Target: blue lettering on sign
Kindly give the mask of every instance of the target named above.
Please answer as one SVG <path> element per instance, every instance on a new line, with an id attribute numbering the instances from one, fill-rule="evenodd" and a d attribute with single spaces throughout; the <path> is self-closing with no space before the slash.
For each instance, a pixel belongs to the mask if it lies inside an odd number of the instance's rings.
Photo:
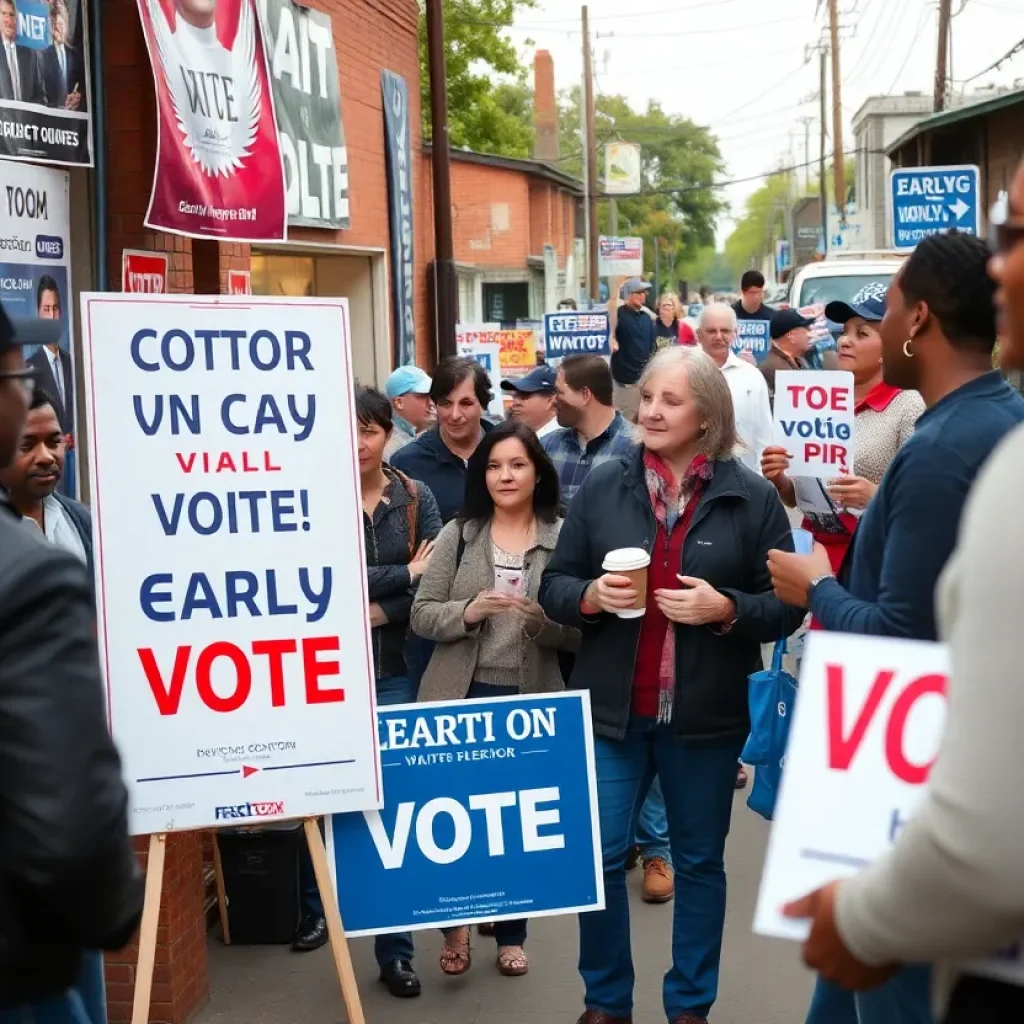
<path id="1" fill-rule="evenodd" d="M 342 888 L 338 896 L 350 935 L 513 918 L 560 911 L 575 912 L 600 906 L 602 869 L 593 785 L 588 695 L 578 692 L 555 695 L 459 701 L 378 709 L 385 802 L 383 810 L 332 817 L 328 848 L 341 875 L 358 870 L 362 885 Z"/>
<path id="2" fill-rule="evenodd" d="M 972 166 L 937 166 L 899 169 L 892 171 L 890 200 L 892 233 L 895 249 L 910 249 L 926 237 L 953 229 L 976 236 L 979 231 L 980 192 L 978 167 Z"/>

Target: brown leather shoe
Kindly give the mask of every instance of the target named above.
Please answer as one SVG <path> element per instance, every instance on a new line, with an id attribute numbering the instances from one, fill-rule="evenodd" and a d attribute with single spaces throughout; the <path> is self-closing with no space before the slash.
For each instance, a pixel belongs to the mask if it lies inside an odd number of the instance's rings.
<path id="1" fill-rule="evenodd" d="M 633 1017 L 618 1017 L 610 1015 L 602 1011 L 594 1009 L 587 1009 L 577 1022 L 577 1024 L 633 1024 Z"/>
<path id="2" fill-rule="evenodd" d="M 644 879 L 642 893 L 642 899 L 648 903 L 664 903 L 672 900 L 674 893 L 674 873 L 670 865 L 662 857 L 655 857 L 644 862 Z"/>

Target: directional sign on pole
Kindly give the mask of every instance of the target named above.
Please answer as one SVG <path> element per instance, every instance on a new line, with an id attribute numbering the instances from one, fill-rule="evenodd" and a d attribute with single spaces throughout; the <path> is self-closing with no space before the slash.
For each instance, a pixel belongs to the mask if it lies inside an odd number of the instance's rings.
<path id="1" fill-rule="evenodd" d="M 980 234 L 980 182 L 978 166 L 956 165 L 895 169 L 891 175 L 890 204 L 893 246 L 897 249 L 907 250 L 913 248 L 926 237 L 953 229 L 972 235 Z"/>

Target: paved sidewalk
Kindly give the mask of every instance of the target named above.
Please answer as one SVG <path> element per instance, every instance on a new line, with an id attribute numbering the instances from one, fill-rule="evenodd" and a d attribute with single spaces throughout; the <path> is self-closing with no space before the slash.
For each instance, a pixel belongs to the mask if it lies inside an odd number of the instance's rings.
<path id="1" fill-rule="evenodd" d="M 425 986 L 421 998 L 410 1000 L 393 999 L 376 979 L 371 940 L 353 940 L 352 948 L 367 1024 L 573 1024 L 582 1011 L 581 986 L 576 969 L 576 919 L 558 917 L 532 922 L 527 948 L 531 956 L 531 973 L 523 979 L 502 978 L 493 967 L 493 940 L 474 935 L 474 964 L 469 974 L 459 979 L 445 979 L 436 963 L 441 937 L 434 931 L 417 933 L 417 966 Z M 742 792 L 737 797 L 727 854 L 730 891 L 719 1001 L 712 1012 L 711 1024 L 803 1024 L 812 986 L 812 977 L 801 967 L 797 946 L 753 936 L 750 927 L 769 826 L 746 808 Z M 340 1024 L 346 1017 L 328 948 L 300 956 L 280 947 L 225 947 L 214 937 L 210 944 L 211 1000 L 195 1024 Z M 631 874 L 633 947 L 637 973 L 635 1024 L 665 1024 L 661 1004 L 661 978 L 669 962 L 671 905 L 647 906 L 639 900 L 640 874 Z"/>

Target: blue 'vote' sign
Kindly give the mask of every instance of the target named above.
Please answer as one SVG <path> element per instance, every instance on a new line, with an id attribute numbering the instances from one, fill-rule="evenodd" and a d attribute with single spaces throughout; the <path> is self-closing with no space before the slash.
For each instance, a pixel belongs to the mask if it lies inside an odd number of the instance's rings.
<path id="1" fill-rule="evenodd" d="M 544 314 L 545 357 L 547 362 L 553 363 L 566 356 L 578 354 L 595 354 L 610 357 L 610 327 L 607 310 L 587 312 L 570 311 Z"/>
<path id="2" fill-rule="evenodd" d="M 954 165 L 895 169 L 891 175 L 891 201 L 892 233 L 894 248 L 903 250 L 912 249 L 925 238 L 954 229 L 972 235 L 979 234 L 980 192 L 978 167 L 971 165 Z"/>
<path id="3" fill-rule="evenodd" d="M 470 700 L 380 708 L 378 718 L 384 793 L 383 810 L 332 816 L 328 832 L 328 857 L 347 935 L 360 935 L 604 909 L 604 899 L 589 693 L 580 691 L 537 696 Z"/>
<path id="4" fill-rule="evenodd" d="M 737 353 L 744 350 L 749 350 L 759 363 L 766 356 L 771 346 L 770 331 L 770 322 L 766 320 L 740 320 L 737 324 L 737 333 L 733 348 Z"/>

